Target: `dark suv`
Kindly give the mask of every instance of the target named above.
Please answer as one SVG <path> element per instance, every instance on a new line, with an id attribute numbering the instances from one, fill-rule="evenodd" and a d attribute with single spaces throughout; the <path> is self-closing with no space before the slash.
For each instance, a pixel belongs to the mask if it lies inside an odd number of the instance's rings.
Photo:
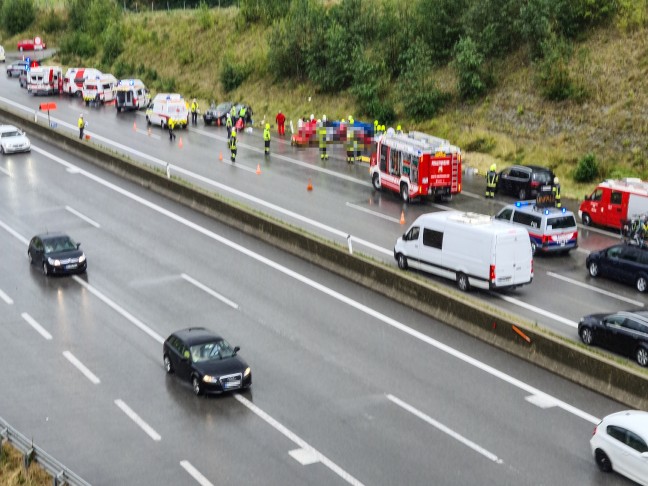
<path id="1" fill-rule="evenodd" d="M 586 259 L 586 263 L 589 273 L 592 277 L 604 276 L 621 281 L 635 286 L 638 291 L 645 292 L 648 288 L 648 248 L 641 247 L 636 245 L 626 244 L 619 244 L 599 251 L 590 253 Z"/>
<path id="2" fill-rule="evenodd" d="M 527 166 L 518 165 L 514 165 L 500 171 L 498 175 L 496 187 L 496 192 L 512 195 L 516 197 L 520 200 L 532 199 L 536 197 L 543 186 L 549 186 L 553 185 L 554 175 L 550 169 L 544 167 L 531 165 Z"/>

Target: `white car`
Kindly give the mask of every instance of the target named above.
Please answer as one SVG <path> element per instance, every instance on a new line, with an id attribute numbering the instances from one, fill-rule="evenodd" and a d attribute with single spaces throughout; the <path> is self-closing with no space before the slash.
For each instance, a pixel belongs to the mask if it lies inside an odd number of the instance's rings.
<path id="1" fill-rule="evenodd" d="M 6 61 L 5 54 L 3 46 L 0 45 L 0 61 L 4 63 Z"/>
<path id="2" fill-rule="evenodd" d="M 596 427 L 590 442 L 592 452 L 599 469 L 604 472 L 614 471 L 644 486 L 648 486 L 648 412 L 642 411 L 623 411 L 606 416 Z"/>
<path id="3" fill-rule="evenodd" d="M 30 141 L 23 131 L 12 125 L 0 125 L 0 152 L 3 154 L 19 152 L 27 152 L 31 150 L 31 146 Z"/>

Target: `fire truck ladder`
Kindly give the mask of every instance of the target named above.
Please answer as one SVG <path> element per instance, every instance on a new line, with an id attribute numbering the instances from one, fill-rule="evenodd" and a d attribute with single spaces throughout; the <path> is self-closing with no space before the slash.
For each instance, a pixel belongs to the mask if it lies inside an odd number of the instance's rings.
<path id="1" fill-rule="evenodd" d="M 457 193 L 459 189 L 458 185 L 459 175 L 459 158 L 458 154 L 452 154 L 451 169 L 452 176 L 451 177 L 451 193 Z"/>

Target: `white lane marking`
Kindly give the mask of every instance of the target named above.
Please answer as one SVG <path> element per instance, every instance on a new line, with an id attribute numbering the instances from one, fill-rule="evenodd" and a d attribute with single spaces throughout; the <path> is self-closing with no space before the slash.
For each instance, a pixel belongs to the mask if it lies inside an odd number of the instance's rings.
<path id="1" fill-rule="evenodd" d="M 96 222 L 78 211 L 69 206 L 66 205 L 65 208 L 67 211 L 73 214 L 97 228 L 101 228 L 100 227 L 99 223 Z"/>
<path id="2" fill-rule="evenodd" d="M 47 340 L 52 340 L 52 335 L 46 330 L 36 321 L 27 313 L 21 313 L 21 317 L 37 331 L 43 337 Z"/>
<path id="3" fill-rule="evenodd" d="M 394 396 L 388 393 L 387 398 L 394 403 L 427 423 L 441 431 L 492 461 L 498 464 L 503 464 L 503 460 L 499 458 L 494 454 L 441 423 L 409 404 Z"/>
<path id="4" fill-rule="evenodd" d="M 540 408 L 544 409 L 551 408 L 556 406 L 556 402 L 551 397 L 539 395 L 530 395 L 526 397 L 525 396 L 525 400 L 535 405 Z"/>
<path id="5" fill-rule="evenodd" d="M 319 457 L 315 454 L 314 454 L 312 450 L 300 448 L 289 451 L 289 455 L 294 459 L 304 466 L 312 464 L 319 462 Z"/>
<path id="6" fill-rule="evenodd" d="M 395 223 L 400 224 L 400 218 L 395 218 L 376 211 L 371 210 L 355 204 L 346 201 L 346 206 L 350 207 L 359 211 L 361 211 L 372 215 Z"/>
<path id="7" fill-rule="evenodd" d="M 578 323 L 545 310 L 524 302 L 512 297 L 498 293 L 492 292 L 491 295 L 496 296 L 508 302 L 523 308 L 527 309 L 556 321 L 567 325 L 573 328 L 578 328 Z"/>
<path id="8" fill-rule="evenodd" d="M 5 292 L 0 289 L 0 297 L 6 304 L 11 305 L 13 304 L 13 301 Z"/>
<path id="9" fill-rule="evenodd" d="M 362 483 L 325 456 L 311 446 L 305 441 L 275 419 L 240 394 L 234 394 L 234 398 L 241 403 L 272 427 L 301 448 L 307 450 L 315 458 L 325 466 L 335 473 L 348 483 L 357 486 L 361 486 Z"/>
<path id="10" fill-rule="evenodd" d="M 152 329 L 102 293 L 79 277 L 75 275 L 72 278 L 79 284 L 101 300 L 136 326 L 161 344 L 164 344 L 164 338 Z"/>
<path id="11" fill-rule="evenodd" d="M 17 239 L 26 245 L 26 246 L 29 245 L 29 240 L 7 225 L 4 222 L 0 221 L 0 226 Z"/>
<path id="12" fill-rule="evenodd" d="M 213 484 L 203 475 L 187 460 L 182 460 L 184 461 L 180 461 L 180 465 L 202 486 L 213 486 Z"/>
<path id="13" fill-rule="evenodd" d="M 601 289 L 579 281 L 551 272 L 547 272 L 547 275 L 586 289 L 626 302 L 640 307 L 644 307 L 644 303 L 633 299 Z"/>
<path id="14" fill-rule="evenodd" d="M 64 351 L 63 356 L 73 365 L 85 376 L 94 384 L 96 385 L 100 383 L 100 379 L 95 375 L 79 360 L 69 351 Z"/>
<path id="15" fill-rule="evenodd" d="M 149 436 L 155 441 L 161 441 L 161 436 L 136 413 L 124 402 L 120 399 L 116 399 L 114 403 Z"/>
<path id="16" fill-rule="evenodd" d="M 0 172 L 4 173 L 5 174 L 10 177 L 12 177 L 12 174 L 7 170 L 1 167 L 0 168 Z"/>
<path id="17" fill-rule="evenodd" d="M 381 321 L 386 324 L 405 333 L 495 377 L 531 394 L 551 396 L 524 382 L 498 370 L 468 355 L 438 341 L 429 336 L 409 327 L 404 324 L 323 285 L 248 249 L 170 211 L 82 169 L 82 174 L 92 180 L 179 223 L 220 243 L 303 283 L 331 297 Z M 600 422 L 598 418 L 560 400 L 556 399 L 559 407 L 566 411 L 594 424 Z M 72 166 L 72 164 L 39 149 L 42 154 L 65 166 Z"/>
<path id="18" fill-rule="evenodd" d="M 161 136 L 148 131 L 150 128 L 146 130 L 141 129 L 137 129 L 136 132 L 147 136 L 154 139 L 159 140 L 161 139 Z"/>
<path id="19" fill-rule="evenodd" d="M 239 308 L 238 304 L 225 297 L 198 281 L 186 274 L 182 273 L 181 276 L 183 279 L 207 293 L 211 295 L 224 303 L 235 309 Z"/>

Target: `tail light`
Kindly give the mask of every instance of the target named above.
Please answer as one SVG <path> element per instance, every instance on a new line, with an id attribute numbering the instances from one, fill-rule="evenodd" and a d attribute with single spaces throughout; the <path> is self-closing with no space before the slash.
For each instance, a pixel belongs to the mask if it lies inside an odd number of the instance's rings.
<path id="1" fill-rule="evenodd" d="M 534 270 L 533 257 L 531 260 L 531 276 L 535 275 L 534 274 Z"/>
<path id="2" fill-rule="evenodd" d="M 547 245 L 551 238 L 547 235 L 542 235 L 541 242 L 542 247 L 548 246 Z"/>
<path id="3" fill-rule="evenodd" d="M 496 274 L 495 265 L 490 265 L 489 276 L 490 281 L 494 283 L 496 279 Z"/>
<path id="4" fill-rule="evenodd" d="M 531 181 L 530 186 L 534 188 L 539 186 L 541 184 L 537 181 Z"/>
<path id="5" fill-rule="evenodd" d="M 593 430 L 593 434 L 591 435 L 596 435 L 597 430 L 598 426 L 599 425 L 595 426 Z"/>

